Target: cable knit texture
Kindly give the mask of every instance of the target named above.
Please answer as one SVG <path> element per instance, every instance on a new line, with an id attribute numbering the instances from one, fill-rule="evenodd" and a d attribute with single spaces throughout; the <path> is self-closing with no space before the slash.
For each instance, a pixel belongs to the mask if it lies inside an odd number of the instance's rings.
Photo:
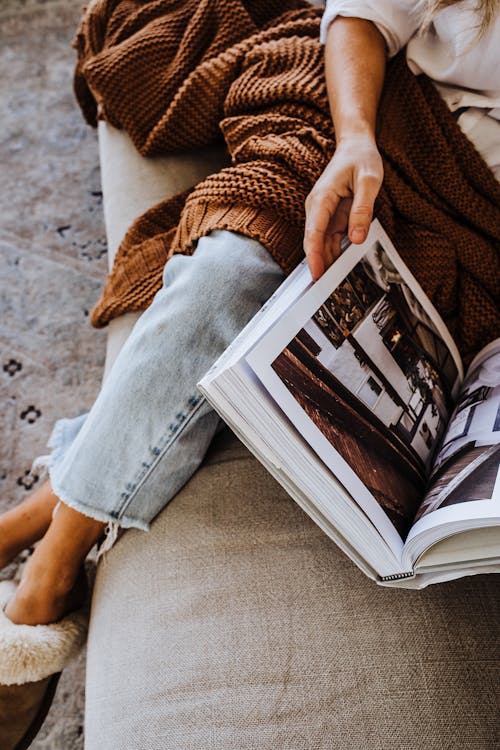
<path id="1" fill-rule="evenodd" d="M 97 0 L 86 10 L 75 41 L 78 55 L 74 88 L 87 121 L 94 126 L 100 117 L 128 132 L 142 156 L 197 149 L 224 137 L 233 165 L 209 177 L 188 192 L 153 207 L 134 223 L 123 241 L 101 297 L 92 313 L 92 323 L 99 328 L 125 311 L 145 309 L 161 285 L 163 265 L 175 252 L 191 253 L 200 237 L 215 229 L 230 229 L 261 241 L 288 274 L 301 259 L 306 197 L 334 152 L 335 142 L 323 72 L 323 49 L 318 40 L 321 12 L 298 0 Z M 466 137 L 428 79 L 411 75 L 401 55 L 389 64 L 379 113 L 378 140 L 385 166 L 385 178 L 375 211 L 402 256 L 447 323 L 466 361 L 483 345 L 500 334 L 499 302 L 500 280 L 500 185 Z"/>

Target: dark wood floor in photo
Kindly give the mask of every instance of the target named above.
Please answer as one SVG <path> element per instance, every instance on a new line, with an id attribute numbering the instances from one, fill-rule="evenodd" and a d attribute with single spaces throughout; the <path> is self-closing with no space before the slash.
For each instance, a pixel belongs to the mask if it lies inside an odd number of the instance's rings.
<path id="1" fill-rule="evenodd" d="M 360 402 L 315 359 L 299 341 L 295 340 L 278 356 L 272 367 L 305 412 L 337 451 L 354 470 L 384 510 L 401 536 L 405 539 L 423 497 L 425 482 L 423 477 L 409 457 L 403 446 L 389 441 L 371 421 L 360 413 Z M 321 378 L 313 371 L 321 367 Z"/>

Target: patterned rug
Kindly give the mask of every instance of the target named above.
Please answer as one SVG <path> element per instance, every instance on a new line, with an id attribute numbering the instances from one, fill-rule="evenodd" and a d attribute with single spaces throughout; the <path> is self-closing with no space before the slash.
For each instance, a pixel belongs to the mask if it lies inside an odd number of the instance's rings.
<path id="1" fill-rule="evenodd" d="M 91 329 L 87 314 L 94 303 L 106 271 L 106 244 L 101 208 L 100 180 L 96 134 L 83 123 L 71 89 L 74 52 L 71 43 L 81 9 L 81 0 L 2 0 L 0 11 L 0 102 L 1 114 L 0 155 L 2 170 L 0 244 L 0 416 L 3 439 L 0 444 L 0 511 L 18 502 L 43 480 L 30 469 L 35 456 L 47 453 L 46 442 L 54 422 L 59 416 L 74 416 L 87 410 L 98 392 L 104 359 L 105 333 Z M 64 672 L 49 717 L 32 747 L 36 750 L 79 750 L 83 748 L 84 654 Z M 2 572 L 0 577 L 11 577 L 11 569 Z"/>

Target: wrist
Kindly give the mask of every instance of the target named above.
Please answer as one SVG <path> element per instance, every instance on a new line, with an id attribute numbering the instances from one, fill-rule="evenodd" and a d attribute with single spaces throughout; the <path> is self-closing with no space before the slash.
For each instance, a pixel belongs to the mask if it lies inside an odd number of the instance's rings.
<path id="1" fill-rule="evenodd" d="M 366 146 L 372 146 L 377 148 L 375 133 L 374 128 L 369 126 L 364 126 L 360 123 L 356 123 L 355 125 L 350 124 L 343 128 L 336 130 L 336 139 L 337 147 L 345 143 L 351 143 L 355 141 Z"/>

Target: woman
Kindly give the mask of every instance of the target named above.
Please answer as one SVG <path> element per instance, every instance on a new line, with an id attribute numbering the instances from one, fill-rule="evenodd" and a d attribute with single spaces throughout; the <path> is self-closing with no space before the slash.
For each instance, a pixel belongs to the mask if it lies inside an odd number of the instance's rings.
<path id="1" fill-rule="evenodd" d="M 407 63 L 414 74 L 424 73 L 434 81 L 441 95 L 498 180 L 500 176 L 500 94 L 497 69 L 498 53 L 495 46 L 500 35 L 499 2 L 486 0 L 476 3 L 430 0 L 426 2 L 395 1 L 369 2 L 329 0 L 322 22 L 322 35 L 325 46 L 326 73 L 337 139 L 337 148 L 334 157 L 308 198 L 305 249 L 315 280 L 340 252 L 340 238 L 348 227 L 350 240 L 356 243 L 365 239 L 373 213 L 374 203 L 383 179 L 383 168 L 375 137 L 376 114 L 384 79 L 386 55 L 393 57 L 407 44 Z"/>
<path id="2" fill-rule="evenodd" d="M 196 391 L 195 383 L 284 278 L 281 269 L 260 243 L 225 230 L 202 236 L 192 257 L 176 256 L 166 264 L 162 288 L 139 321 L 86 420 L 58 423 L 52 439 L 51 478 L 36 493 L 0 518 L 0 564 L 6 565 L 19 551 L 41 539 L 25 569 L 19 588 L 4 610 L 12 623 L 32 625 L 55 622 L 82 603 L 82 564 L 90 549 L 107 533 L 111 543 L 119 526 L 145 528 L 197 468 L 220 422 Z M 384 174 L 375 136 L 377 110 L 383 86 L 386 61 L 408 42 L 408 63 L 413 73 L 426 72 L 436 83 L 439 90 L 498 177 L 500 161 L 500 93 L 497 80 L 495 39 L 500 37 L 499 1 L 483 0 L 477 4 L 466 2 L 344 2 L 332 0 L 327 6 L 322 25 L 326 62 L 326 76 L 337 140 L 336 152 L 307 199 L 304 247 L 313 278 L 317 279 L 340 253 L 340 239 L 346 231 L 354 244 L 365 240 Z M 158 337 L 168 324 L 171 333 L 158 353 Z M 200 298 L 214 300 L 208 320 Z M 135 464 L 133 475 L 120 485 L 131 463 Z M 234 283 L 233 268 L 239 267 L 237 294 Z M 178 358 L 178 351 L 189 351 L 188 358 Z M 190 349 L 193 339 L 200 343 L 196 351 Z M 169 368 L 173 377 L 165 379 L 165 368 Z"/>

